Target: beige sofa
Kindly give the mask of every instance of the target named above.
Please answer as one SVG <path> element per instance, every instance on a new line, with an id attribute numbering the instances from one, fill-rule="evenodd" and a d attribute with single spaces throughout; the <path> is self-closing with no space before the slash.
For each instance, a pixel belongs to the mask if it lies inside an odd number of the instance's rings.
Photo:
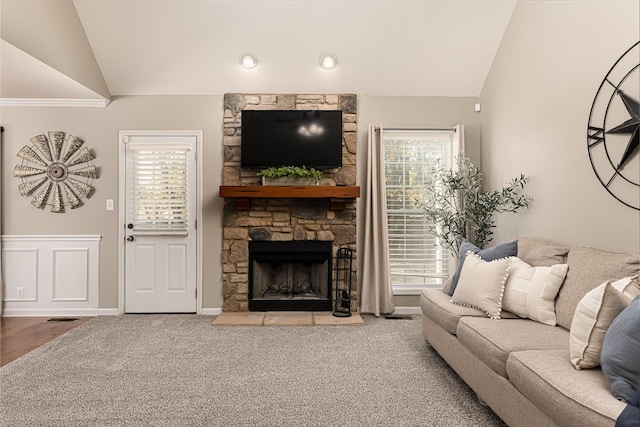
<path id="1" fill-rule="evenodd" d="M 469 307 L 453 304 L 446 290 L 426 290 L 421 294 L 422 332 L 428 342 L 491 409 L 510 426 L 613 426 L 626 404 L 613 398 L 607 380 L 599 368 L 577 370 L 571 363 L 569 353 L 569 331 L 576 306 L 587 292 L 606 281 L 614 280 L 640 273 L 640 255 L 620 254 L 581 247 L 569 249 L 540 239 L 522 238 L 518 242 L 517 257 L 533 266 L 549 266 L 560 263 L 568 263 L 568 271 L 555 301 L 557 323 L 555 327 L 519 317 L 503 311 L 500 319 L 490 319 L 485 312 Z"/>

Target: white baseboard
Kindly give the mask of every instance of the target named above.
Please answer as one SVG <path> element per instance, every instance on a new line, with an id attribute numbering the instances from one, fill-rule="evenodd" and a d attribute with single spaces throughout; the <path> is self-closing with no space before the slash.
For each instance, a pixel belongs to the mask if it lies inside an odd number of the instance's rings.
<path id="1" fill-rule="evenodd" d="M 59 317 L 63 316 L 68 317 L 70 316 L 77 317 L 113 316 L 124 315 L 120 313 L 117 308 L 79 309 L 38 309 L 16 308 L 5 308 L 2 313 L 2 317 Z M 222 313 L 222 308 L 202 308 L 200 315 L 218 315 Z"/>
<path id="2" fill-rule="evenodd" d="M 2 317 L 87 317 L 104 316 L 119 315 L 117 309 L 83 309 L 63 308 L 59 309 L 51 308 L 3 308 Z"/>
<path id="3" fill-rule="evenodd" d="M 406 314 L 410 315 L 417 314 L 421 314 L 421 308 L 417 306 L 414 307 L 412 306 L 408 307 L 396 307 L 394 312 L 392 313 L 395 314 Z"/>
<path id="4" fill-rule="evenodd" d="M 115 316 L 125 314 L 120 312 L 117 308 L 102 308 L 101 309 L 97 309 L 94 311 L 98 312 L 95 314 L 98 316 Z"/>

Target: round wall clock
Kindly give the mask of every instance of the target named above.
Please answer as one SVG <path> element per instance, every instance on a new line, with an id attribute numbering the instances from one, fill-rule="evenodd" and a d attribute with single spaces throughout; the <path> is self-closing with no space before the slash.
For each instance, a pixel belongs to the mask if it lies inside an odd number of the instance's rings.
<path id="1" fill-rule="evenodd" d="M 23 161 L 14 167 L 14 177 L 20 178 L 22 182 L 18 186 L 19 192 L 24 196 L 33 197 L 31 204 L 36 207 L 44 210 L 46 206 L 51 206 L 51 211 L 57 213 L 65 213 L 65 205 L 73 209 L 83 206 L 83 198 L 89 198 L 95 193 L 95 189 L 91 184 L 92 180 L 99 178 L 100 170 L 92 163 L 96 156 L 93 150 L 83 146 L 84 141 L 72 135 L 59 131 L 52 131 L 47 134 L 37 135 L 30 139 L 32 145 L 23 147 L 16 155 Z"/>
<path id="2" fill-rule="evenodd" d="M 588 122 L 587 139 L 588 152 L 593 169 L 599 181 L 610 194 L 625 205 L 640 211 L 640 128 L 640 41 L 625 52 L 614 64 L 604 78 L 594 98 Z"/>

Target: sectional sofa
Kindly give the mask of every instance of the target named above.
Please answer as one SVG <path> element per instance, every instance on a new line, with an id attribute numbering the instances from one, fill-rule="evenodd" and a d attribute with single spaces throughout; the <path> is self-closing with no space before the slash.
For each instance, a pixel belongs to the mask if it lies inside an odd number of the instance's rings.
<path id="1" fill-rule="evenodd" d="M 470 282 L 481 289 L 486 278 L 469 276 L 473 270 L 461 269 L 457 286 L 452 293 L 450 279 L 443 290 L 429 289 L 421 293 L 422 333 L 426 340 L 476 393 L 479 399 L 487 405 L 510 426 L 613 426 L 627 404 L 613 396 L 609 381 L 598 365 L 599 348 L 590 356 L 584 352 L 576 356 L 576 346 L 570 333 L 577 306 L 582 303 L 588 293 L 601 297 L 595 288 L 604 289 L 605 283 L 640 275 L 640 255 L 607 252 L 587 247 L 568 248 L 540 239 L 523 237 L 517 241 L 516 258 L 508 257 L 511 267 L 516 259 L 531 267 L 519 271 L 530 276 L 541 267 L 557 281 L 556 289 L 540 288 L 539 305 L 514 315 L 498 302 L 496 313 L 485 306 L 485 300 L 453 303 L 462 286 Z M 506 278 L 503 282 L 502 293 L 498 299 L 502 302 L 509 297 L 512 307 L 525 304 L 526 295 L 510 289 Z M 588 330 L 588 339 L 601 340 L 606 331 L 593 329 Z M 637 281 L 626 289 L 632 293 L 627 297 L 626 305 L 638 291 Z M 467 251 L 467 260 L 472 256 L 476 261 L 482 257 Z M 530 305 L 535 296 L 528 295 Z M 592 362 L 580 364 L 590 357 Z"/>

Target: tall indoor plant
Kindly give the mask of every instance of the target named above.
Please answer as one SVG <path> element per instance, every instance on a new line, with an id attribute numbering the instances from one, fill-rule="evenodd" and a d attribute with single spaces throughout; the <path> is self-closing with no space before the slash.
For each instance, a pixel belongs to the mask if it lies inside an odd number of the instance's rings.
<path id="1" fill-rule="evenodd" d="M 441 241 L 441 245 L 456 254 L 463 239 L 467 239 L 477 246 L 482 248 L 492 240 L 493 228 L 495 228 L 495 214 L 509 212 L 514 213 L 529 205 L 531 199 L 523 192 L 529 178 L 522 175 L 509 181 L 501 190 L 487 191 L 482 188 L 482 172 L 463 153 L 456 157 L 457 170 L 446 169 L 439 161 L 434 168 L 431 180 L 427 181 L 426 187 L 427 199 L 417 203 L 423 209 L 431 231 Z"/>

